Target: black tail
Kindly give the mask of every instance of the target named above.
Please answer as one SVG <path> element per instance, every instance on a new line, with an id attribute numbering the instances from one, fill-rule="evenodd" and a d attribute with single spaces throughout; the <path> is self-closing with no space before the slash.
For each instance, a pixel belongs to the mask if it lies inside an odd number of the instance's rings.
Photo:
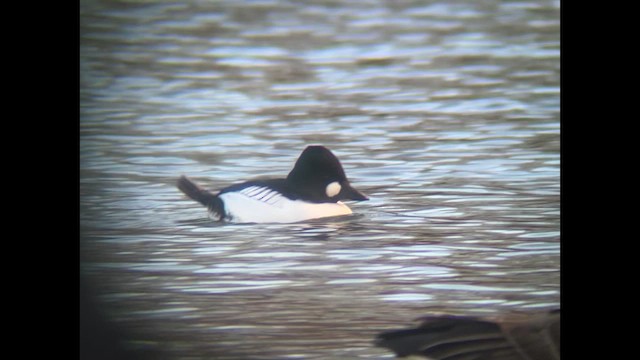
<path id="1" fill-rule="evenodd" d="M 202 188 L 184 176 L 181 176 L 176 183 L 179 190 L 180 190 L 190 198 L 207 207 L 211 212 L 215 214 L 221 219 L 224 215 L 224 205 L 221 199 L 207 190 Z"/>

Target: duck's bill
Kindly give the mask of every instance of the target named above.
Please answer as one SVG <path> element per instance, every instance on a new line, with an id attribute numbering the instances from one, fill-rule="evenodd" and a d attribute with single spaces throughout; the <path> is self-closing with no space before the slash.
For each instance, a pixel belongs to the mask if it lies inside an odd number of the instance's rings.
<path id="1" fill-rule="evenodd" d="M 360 201 L 369 200 L 369 198 L 354 188 L 349 184 L 345 184 L 342 188 L 340 192 L 340 197 L 341 199 L 352 200 Z"/>

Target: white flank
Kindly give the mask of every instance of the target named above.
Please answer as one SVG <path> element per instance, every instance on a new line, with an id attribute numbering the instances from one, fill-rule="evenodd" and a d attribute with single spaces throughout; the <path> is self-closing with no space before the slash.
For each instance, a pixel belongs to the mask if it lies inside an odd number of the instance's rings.
<path id="1" fill-rule="evenodd" d="M 231 222 L 244 223 L 289 223 L 318 218 L 352 214 L 351 209 L 341 202 L 333 203 L 309 203 L 299 200 L 292 200 L 288 199 L 277 192 L 263 187 L 253 186 L 242 190 L 241 192 L 232 192 L 224 193 L 218 196 L 223 200 L 227 215 L 231 217 Z"/>

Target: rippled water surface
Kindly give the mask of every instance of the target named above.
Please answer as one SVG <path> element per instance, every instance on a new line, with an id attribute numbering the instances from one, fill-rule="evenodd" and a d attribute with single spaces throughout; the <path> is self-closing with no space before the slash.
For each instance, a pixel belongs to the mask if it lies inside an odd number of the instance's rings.
<path id="1" fill-rule="evenodd" d="M 555 1 L 296 1 L 138 2 L 81 0 L 80 270 L 83 277 L 96 291 L 102 308 L 116 325 L 127 330 L 129 347 L 170 359 L 390 359 L 392 354 L 371 344 L 378 331 L 409 326 L 415 318 L 429 314 L 490 315 L 548 309 L 559 305 L 559 3 Z M 341 160 L 353 185 L 371 198 L 367 202 L 350 203 L 354 216 L 284 225 L 217 224 L 209 220 L 204 209 L 174 188 L 177 177 L 184 173 L 213 190 L 247 179 L 263 176 L 284 177 L 307 144 L 321 144 L 330 148 Z"/>

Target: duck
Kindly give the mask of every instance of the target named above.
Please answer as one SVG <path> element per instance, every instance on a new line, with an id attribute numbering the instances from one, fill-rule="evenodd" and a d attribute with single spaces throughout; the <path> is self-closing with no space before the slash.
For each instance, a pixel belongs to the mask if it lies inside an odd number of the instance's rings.
<path id="1" fill-rule="evenodd" d="M 177 181 L 177 188 L 188 197 L 206 207 L 211 218 L 217 221 L 239 223 L 292 223 L 315 219 L 348 215 L 354 213 L 342 200 L 364 201 L 369 199 L 351 185 L 338 158 L 327 147 L 320 145 L 310 145 L 305 148 L 297 159 L 292 169 L 285 178 L 258 180 L 251 180 L 235 184 L 222 189 L 216 195 L 183 175 Z"/>

